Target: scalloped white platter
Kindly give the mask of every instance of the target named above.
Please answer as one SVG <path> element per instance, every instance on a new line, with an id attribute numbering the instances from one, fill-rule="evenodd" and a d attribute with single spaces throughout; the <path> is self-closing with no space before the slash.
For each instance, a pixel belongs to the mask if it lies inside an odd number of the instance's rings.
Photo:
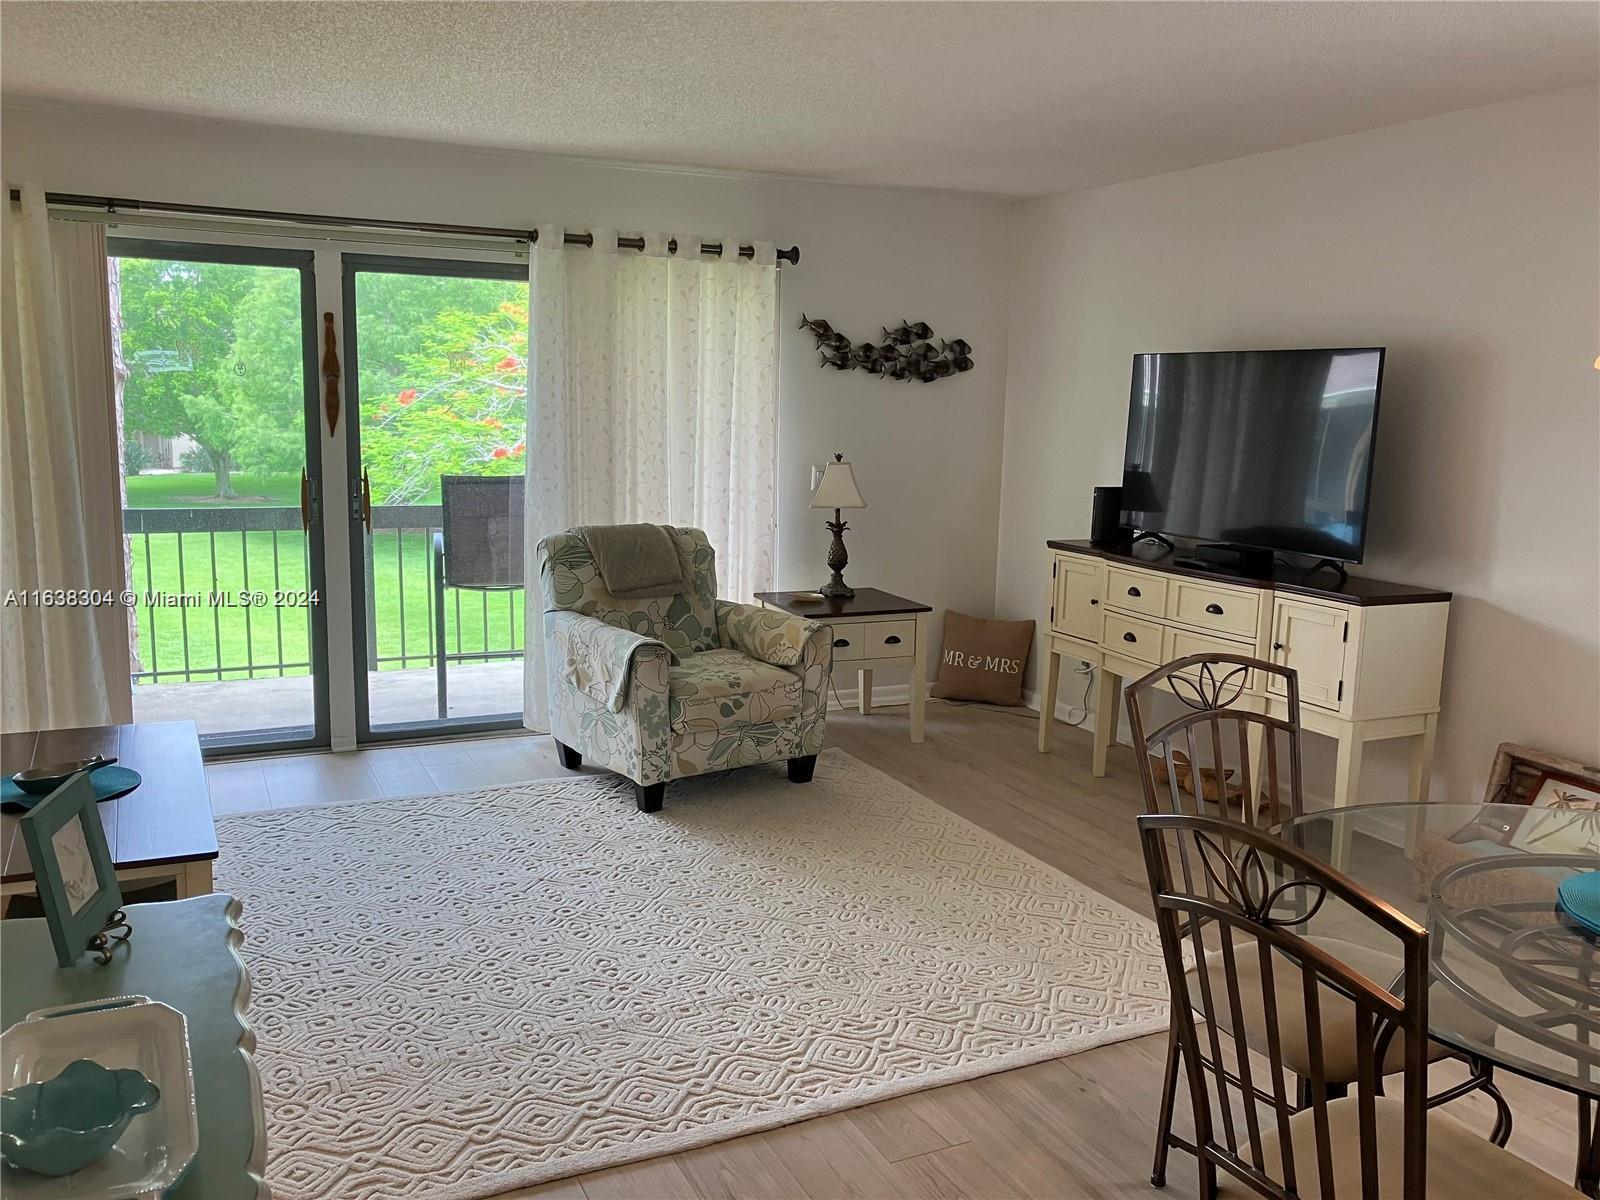
<path id="1" fill-rule="evenodd" d="M 109 1154 L 70 1175 L 49 1177 L 6 1166 L 0 1178 L 6 1200 L 123 1200 L 162 1195 L 179 1181 L 198 1150 L 198 1135 L 187 1021 L 179 1011 L 143 996 L 127 996 L 86 1004 L 39 1010 L 0 1034 L 0 1088 L 5 1090 L 52 1078 L 72 1061 L 87 1058 L 111 1069 L 136 1068 L 160 1088 L 161 1100 L 152 1112 L 135 1117 Z"/>

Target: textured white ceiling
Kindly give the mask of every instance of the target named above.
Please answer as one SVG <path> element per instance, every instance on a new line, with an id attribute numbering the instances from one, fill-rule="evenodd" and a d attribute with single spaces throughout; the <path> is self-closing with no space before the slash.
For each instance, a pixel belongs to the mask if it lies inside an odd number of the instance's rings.
<path id="1" fill-rule="evenodd" d="M 658 164 L 782 173 L 829 180 L 1038 195 L 1140 177 L 1594 80 L 1600 60 L 1600 7 L 1592 3 L 1003 3 L 50 3 L 0 4 L 0 85 L 8 97 L 31 97 Z"/>

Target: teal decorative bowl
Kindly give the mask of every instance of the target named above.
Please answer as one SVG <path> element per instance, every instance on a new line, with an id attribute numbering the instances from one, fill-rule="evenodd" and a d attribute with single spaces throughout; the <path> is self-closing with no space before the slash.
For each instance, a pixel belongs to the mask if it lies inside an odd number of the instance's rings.
<path id="1" fill-rule="evenodd" d="M 53 1177 L 74 1172 L 106 1154 L 126 1130 L 133 1117 L 156 1107 L 161 1091 L 138 1070 L 110 1070 L 90 1060 L 80 1058 L 50 1080 L 25 1085 L 0 1094 L 0 1155 L 8 1164 Z"/>
<path id="2" fill-rule="evenodd" d="M 1572 919 L 1594 934 L 1600 935 L 1600 870 L 1578 873 L 1563 880 L 1558 889 L 1558 902 Z"/>

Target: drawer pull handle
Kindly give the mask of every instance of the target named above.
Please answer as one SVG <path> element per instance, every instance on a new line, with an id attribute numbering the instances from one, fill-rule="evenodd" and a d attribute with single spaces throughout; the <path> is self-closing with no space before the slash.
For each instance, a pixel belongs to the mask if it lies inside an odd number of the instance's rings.
<path id="1" fill-rule="evenodd" d="M 1216 615 L 1223 615 L 1224 611 L 1220 605 L 1214 603 L 1210 603 L 1206 607 L 1205 611 L 1209 614 Z"/>
<path id="2" fill-rule="evenodd" d="M 1099 602 L 1097 598 L 1091 598 L 1089 602 L 1091 606 L 1098 606 Z"/>
<path id="3" fill-rule="evenodd" d="M 901 644 L 901 638 L 897 635 L 890 635 L 884 639 L 884 644 L 889 645 L 897 645 Z"/>
<path id="4" fill-rule="evenodd" d="M 1274 642 L 1272 648 L 1276 652 L 1285 650 L 1285 644 L 1281 642 Z"/>
<path id="5" fill-rule="evenodd" d="M 1127 589 L 1127 594 L 1131 597 L 1139 598 L 1142 594 L 1139 588 L 1135 586 L 1129 586 Z"/>
<path id="6" fill-rule="evenodd" d="M 1130 643 L 1135 643 L 1137 640 L 1136 636 L 1131 632 L 1125 632 L 1123 635 L 1123 640 Z"/>
<path id="7" fill-rule="evenodd" d="M 841 648 L 848 647 L 850 643 L 848 639 L 840 638 L 834 640 L 833 644 L 835 648 Z"/>

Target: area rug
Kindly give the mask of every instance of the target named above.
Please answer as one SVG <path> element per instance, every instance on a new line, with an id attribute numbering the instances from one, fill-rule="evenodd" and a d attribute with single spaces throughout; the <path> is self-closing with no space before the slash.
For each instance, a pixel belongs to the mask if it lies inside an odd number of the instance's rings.
<path id="1" fill-rule="evenodd" d="M 670 785 L 664 812 L 639 814 L 628 782 L 594 775 L 436 796 L 230 816 L 219 821 L 218 887 L 240 897 L 269 1133 L 268 1183 L 282 1200 L 395 1197 L 463 1200 L 715 1141 L 1148 1033 L 1165 1025 L 1165 980 L 1153 925 L 846 754 L 827 750 L 810 785 L 789 784 L 780 763 Z"/>

